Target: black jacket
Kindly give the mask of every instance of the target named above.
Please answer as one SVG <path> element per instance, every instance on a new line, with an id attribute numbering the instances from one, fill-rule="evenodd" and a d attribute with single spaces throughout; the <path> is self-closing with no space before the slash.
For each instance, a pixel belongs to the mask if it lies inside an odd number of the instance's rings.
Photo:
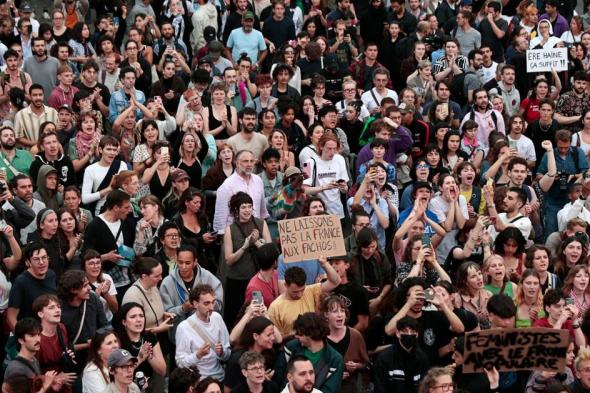
<path id="1" fill-rule="evenodd" d="M 373 377 L 375 389 L 375 393 L 417 393 L 419 385 L 430 367 L 427 355 L 417 346 L 410 353 L 406 352 L 397 341 L 394 344 L 379 354 L 376 360 L 373 370 Z"/>

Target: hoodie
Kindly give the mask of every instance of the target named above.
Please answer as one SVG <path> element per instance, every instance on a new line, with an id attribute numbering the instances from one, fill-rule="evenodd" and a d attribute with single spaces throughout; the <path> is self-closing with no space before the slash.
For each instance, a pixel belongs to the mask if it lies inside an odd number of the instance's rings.
<path id="1" fill-rule="evenodd" d="M 530 49 L 549 49 L 554 48 L 557 43 L 562 42 L 558 37 L 554 35 L 552 23 L 547 19 L 541 19 L 538 23 L 536 28 L 537 36 L 531 40 L 529 45 Z M 542 23 L 549 25 L 549 32 L 550 36 L 548 40 L 545 44 L 541 44 L 543 38 L 540 31 L 540 27 Z"/>
<path id="2" fill-rule="evenodd" d="M 36 184 L 37 191 L 34 192 L 33 198 L 45 203 L 46 206 L 56 211 L 58 210 L 63 203 L 63 197 L 61 193 L 57 192 L 54 193 L 48 190 L 46 186 L 46 177 L 51 173 L 56 173 L 57 175 L 57 170 L 53 167 L 49 165 L 43 165 L 39 170 L 37 177 Z M 58 186 L 59 184 L 59 178 L 58 180 Z"/>
<path id="3" fill-rule="evenodd" d="M 49 165 L 56 169 L 58 176 L 59 184 L 61 184 L 65 187 L 72 185 L 76 185 L 76 174 L 72 162 L 69 157 L 63 154 L 60 155 L 58 159 L 53 161 L 47 160 L 44 152 L 41 152 L 36 155 L 34 160 L 30 168 L 30 174 L 34 183 L 36 183 L 40 168 L 44 165 Z"/>
<path id="4" fill-rule="evenodd" d="M 190 43 L 195 54 L 198 50 L 202 48 L 207 44 L 204 38 L 203 32 L 206 26 L 211 26 L 217 30 L 217 8 L 210 2 L 208 2 L 200 6 L 197 11 L 194 12 L 191 18 L 193 26 L 193 30 L 190 35 Z"/>
<path id="5" fill-rule="evenodd" d="M 186 286 L 179 273 L 178 268 L 175 268 L 172 273 L 164 278 L 160 287 L 160 293 L 165 311 L 174 313 L 179 316 L 185 316 L 181 305 L 188 299 L 190 290 Z M 223 296 L 223 289 L 220 281 L 212 273 L 198 265 L 195 269 L 195 276 L 193 288 L 199 284 L 208 284 L 214 289 L 216 298 L 215 303 L 215 310 L 219 312 L 222 308 Z"/>

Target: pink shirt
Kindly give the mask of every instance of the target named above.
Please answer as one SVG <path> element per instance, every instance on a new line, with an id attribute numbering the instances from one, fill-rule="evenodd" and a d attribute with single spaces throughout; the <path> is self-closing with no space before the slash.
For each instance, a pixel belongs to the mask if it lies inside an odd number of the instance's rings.
<path id="1" fill-rule="evenodd" d="M 264 186 L 262 180 L 258 175 L 252 174 L 248 180 L 239 175 L 236 171 L 226 179 L 217 191 L 215 207 L 215 213 L 213 223 L 213 229 L 222 235 L 225 231 L 226 227 L 233 222 L 233 218 L 229 211 L 229 202 L 232 196 L 238 192 L 242 191 L 250 195 L 253 201 L 253 216 L 263 220 L 269 217 L 265 201 Z"/>
<path id="2" fill-rule="evenodd" d="M 74 95 L 80 90 L 74 86 L 70 86 L 69 92 L 65 92 L 58 84 L 52 91 L 48 99 L 48 105 L 52 107 L 57 110 L 63 105 L 67 105 L 72 106 Z"/>

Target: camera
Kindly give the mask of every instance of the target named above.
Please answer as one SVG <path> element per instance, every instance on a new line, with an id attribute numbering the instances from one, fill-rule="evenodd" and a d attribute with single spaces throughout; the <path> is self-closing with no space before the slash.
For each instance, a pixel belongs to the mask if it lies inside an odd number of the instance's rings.
<path id="1" fill-rule="evenodd" d="M 425 44 L 430 46 L 432 49 L 434 51 L 442 48 L 444 43 L 443 39 L 435 35 L 430 35 L 425 38 L 424 41 Z"/>
<path id="2" fill-rule="evenodd" d="M 568 179 L 569 175 L 566 173 L 561 172 L 557 172 L 557 177 L 560 191 L 567 192 L 568 186 Z"/>

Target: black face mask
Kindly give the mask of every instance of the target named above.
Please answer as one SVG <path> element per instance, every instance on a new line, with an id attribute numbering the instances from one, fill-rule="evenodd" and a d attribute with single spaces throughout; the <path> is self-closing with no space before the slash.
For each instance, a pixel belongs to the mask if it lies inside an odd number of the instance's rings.
<path id="1" fill-rule="evenodd" d="M 400 339 L 399 339 L 401 344 L 404 348 L 409 349 L 413 348 L 416 344 L 417 338 L 418 337 L 412 334 L 401 334 Z"/>

